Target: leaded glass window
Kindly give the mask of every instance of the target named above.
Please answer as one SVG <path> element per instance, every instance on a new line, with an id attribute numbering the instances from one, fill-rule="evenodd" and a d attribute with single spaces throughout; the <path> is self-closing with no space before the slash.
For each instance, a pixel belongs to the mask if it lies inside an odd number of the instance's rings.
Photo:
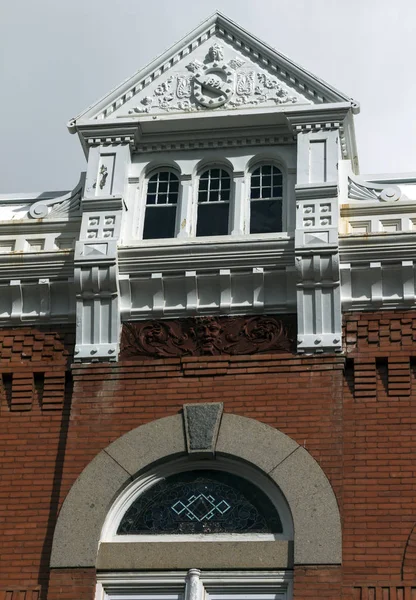
<path id="1" fill-rule="evenodd" d="M 172 475 L 160 480 L 136 499 L 123 516 L 117 531 L 117 535 L 140 534 L 186 534 L 209 533 L 282 533 L 283 529 L 278 512 L 267 496 L 258 488 L 245 479 L 236 475 L 220 471 L 210 470 L 197 470 Z"/>
<path id="2" fill-rule="evenodd" d="M 178 201 L 179 189 L 179 179 L 174 173 L 167 171 L 160 171 L 152 176 L 148 181 L 146 201 L 146 208 L 143 235 L 143 239 L 151 239 L 170 238 L 175 236 L 176 210 Z"/>
<path id="3" fill-rule="evenodd" d="M 253 171 L 251 176 L 250 197 L 250 233 L 265 233 L 278 232 L 282 231 L 282 212 L 283 190 L 283 179 L 282 172 L 276 167 L 272 165 L 263 165 Z"/>
<path id="4" fill-rule="evenodd" d="M 229 231 L 229 210 L 231 186 L 231 180 L 230 176 L 224 169 L 214 168 L 204 171 L 199 179 L 198 200 L 197 229 L 196 234 L 198 236 L 228 235 Z"/>

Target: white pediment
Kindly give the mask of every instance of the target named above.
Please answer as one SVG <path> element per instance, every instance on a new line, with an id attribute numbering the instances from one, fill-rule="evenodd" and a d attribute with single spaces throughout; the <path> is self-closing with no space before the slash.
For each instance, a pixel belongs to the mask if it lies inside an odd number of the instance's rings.
<path id="1" fill-rule="evenodd" d="M 311 104 L 310 100 L 277 77 L 272 70 L 263 67 L 236 50 L 232 45 L 215 36 L 206 41 L 192 53 L 183 58 L 160 77 L 147 85 L 114 113 L 112 117 L 135 115 L 144 113 L 151 114 L 161 114 L 170 112 L 197 111 L 208 111 L 243 107 L 270 106 L 278 106 L 284 104 Z"/>
<path id="2" fill-rule="evenodd" d="M 353 101 L 309 73 L 285 57 L 261 42 L 219 13 L 216 13 L 181 41 L 143 70 L 137 73 L 107 96 L 83 113 L 72 122 L 72 127 L 77 122 L 128 119 L 146 115 L 203 111 L 207 112 L 254 107 L 284 107 L 288 105 L 306 105 Z"/>

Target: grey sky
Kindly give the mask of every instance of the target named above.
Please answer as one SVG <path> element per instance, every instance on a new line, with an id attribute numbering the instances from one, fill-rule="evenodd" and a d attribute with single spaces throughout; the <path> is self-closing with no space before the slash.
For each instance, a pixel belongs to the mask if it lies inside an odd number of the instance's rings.
<path id="1" fill-rule="evenodd" d="M 173 44 L 217 8 L 244 27 L 315 74 L 361 103 L 361 114 L 355 118 L 361 173 L 402 172 L 416 171 L 416 137 L 414 60 L 416 56 L 416 3 L 412 0 L 223 0 L 199 2 L 195 0 L 163 0 L 146 2 L 139 0 L 0 0 L 1 97 L 0 146 L 0 193 L 70 189 L 75 185 L 86 164 L 77 137 L 69 134 L 65 126 L 69 120 Z"/>

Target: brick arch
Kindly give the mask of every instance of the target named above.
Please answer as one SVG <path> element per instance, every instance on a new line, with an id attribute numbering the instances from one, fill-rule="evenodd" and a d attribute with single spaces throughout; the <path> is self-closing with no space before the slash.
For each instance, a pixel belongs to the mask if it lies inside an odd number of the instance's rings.
<path id="1" fill-rule="evenodd" d="M 403 557 L 402 570 L 402 577 L 403 581 L 410 580 L 414 581 L 416 574 L 416 523 L 412 529 L 409 535 L 406 545 Z"/>
<path id="2" fill-rule="evenodd" d="M 253 466 L 274 482 L 283 494 L 292 514 L 294 529 L 294 554 L 293 563 L 297 565 L 332 565 L 341 563 L 341 523 L 337 502 L 331 486 L 320 466 L 305 449 L 280 431 L 253 419 L 225 413 L 221 419 L 215 451 L 216 455 L 231 458 Z M 187 455 L 187 447 L 182 414 L 156 420 L 133 430 L 118 439 L 98 454 L 84 470 L 73 485 L 61 509 L 55 529 L 51 559 L 51 568 L 95 567 L 101 531 L 107 514 L 117 497 L 138 475 L 152 466 Z M 244 542 L 238 542 L 240 553 L 251 547 Z"/>

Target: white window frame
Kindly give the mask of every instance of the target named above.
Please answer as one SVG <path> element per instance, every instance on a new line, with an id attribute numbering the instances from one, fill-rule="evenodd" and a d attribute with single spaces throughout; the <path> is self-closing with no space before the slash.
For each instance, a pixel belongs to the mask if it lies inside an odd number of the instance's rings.
<path id="1" fill-rule="evenodd" d="M 231 235 L 233 219 L 233 214 L 235 203 L 235 188 L 233 180 L 233 171 L 230 167 L 219 162 L 217 162 L 204 164 L 202 168 L 199 168 L 193 182 L 192 207 L 191 237 L 198 241 L 201 240 L 224 239 Z M 217 236 L 196 236 L 198 213 L 198 202 L 200 182 L 201 175 L 213 169 L 217 169 L 225 171 L 230 176 L 230 195 L 228 203 L 229 210 L 228 217 L 228 234 Z"/>
<path id="2" fill-rule="evenodd" d="M 139 221 L 137 229 L 138 238 L 143 242 L 147 243 L 150 242 L 156 243 L 160 240 L 177 240 L 180 228 L 180 220 L 182 196 L 181 174 L 178 170 L 173 168 L 170 166 L 162 166 L 150 170 L 146 174 L 140 195 L 141 200 L 139 208 Z M 164 172 L 169 172 L 175 175 L 178 179 L 179 186 L 178 189 L 178 198 L 176 206 L 175 225 L 174 236 L 170 238 L 146 239 L 148 240 L 143 239 L 145 218 L 147 206 L 148 186 L 150 180 L 155 174 Z"/>
<path id="3" fill-rule="evenodd" d="M 254 155 L 248 161 L 243 171 L 238 171 L 230 164 L 226 155 L 223 162 L 220 157 L 216 160 L 197 165 L 196 170 L 191 174 L 187 174 L 169 165 L 159 165 L 150 169 L 145 174 L 137 192 L 136 201 L 138 205 L 138 221 L 136 231 L 136 238 L 140 245 L 153 245 L 160 242 L 162 246 L 177 244 L 214 242 L 223 243 L 232 242 L 241 237 L 248 240 L 277 238 L 288 238 L 290 229 L 294 227 L 289 222 L 289 201 L 294 199 L 288 195 L 288 181 L 289 177 L 286 165 L 278 156 Z M 269 233 L 250 233 L 251 203 L 251 178 L 254 171 L 263 165 L 270 165 L 279 169 L 282 174 L 282 231 Z M 208 236 L 196 236 L 197 226 L 199 188 L 201 174 L 212 169 L 218 169 L 226 171 L 231 180 L 229 208 L 228 234 Z M 165 171 L 170 172 L 176 175 L 179 180 L 179 193 L 176 208 L 175 234 L 173 238 L 143 239 L 144 225 L 149 179 L 157 173 Z M 191 178 L 189 195 L 184 193 L 184 182 Z M 182 220 L 189 221 L 186 232 L 182 231 Z M 241 184 L 237 186 L 236 181 L 242 173 Z"/>
<path id="4" fill-rule="evenodd" d="M 251 237 L 258 236 L 267 236 L 267 237 L 287 234 L 288 230 L 288 203 L 287 174 L 284 165 L 275 159 L 270 158 L 270 159 L 265 158 L 260 161 L 256 161 L 251 164 L 247 174 L 245 200 L 246 206 L 245 233 Z M 251 182 L 252 176 L 255 171 L 264 166 L 271 166 L 276 168 L 281 172 L 282 176 L 282 231 L 269 233 L 250 233 L 251 217 Z"/>
<path id="5" fill-rule="evenodd" d="M 221 571 L 201 571 L 192 568 L 188 572 L 180 571 L 152 573 L 148 572 L 98 573 L 95 600 L 291 600 L 293 595 L 293 571 L 237 571 L 233 572 Z M 193 581 L 190 586 L 191 577 Z"/>
<path id="6" fill-rule="evenodd" d="M 214 460 L 199 460 L 191 461 L 186 457 L 160 466 L 138 478 L 127 487 L 116 501 L 108 514 L 103 527 L 100 542 L 131 543 L 144 542 L 155 543 L 159 542 L 214 541 L 249 541 L 294 540 L 293 524 L 290 510 L 283 495 L 274 483 L 252 467 L 236 461 L 221 457 Z M 160 480 L 172 474 L 201 469 L 210 469 L 229 472 L 244 478 L 263 491 L 273 504 L 278 512 L 282 523 L 283 533 L 261 533 L 185 534 L 117 535 L 117 529 L 122 518 L 135 499 Z"/>

